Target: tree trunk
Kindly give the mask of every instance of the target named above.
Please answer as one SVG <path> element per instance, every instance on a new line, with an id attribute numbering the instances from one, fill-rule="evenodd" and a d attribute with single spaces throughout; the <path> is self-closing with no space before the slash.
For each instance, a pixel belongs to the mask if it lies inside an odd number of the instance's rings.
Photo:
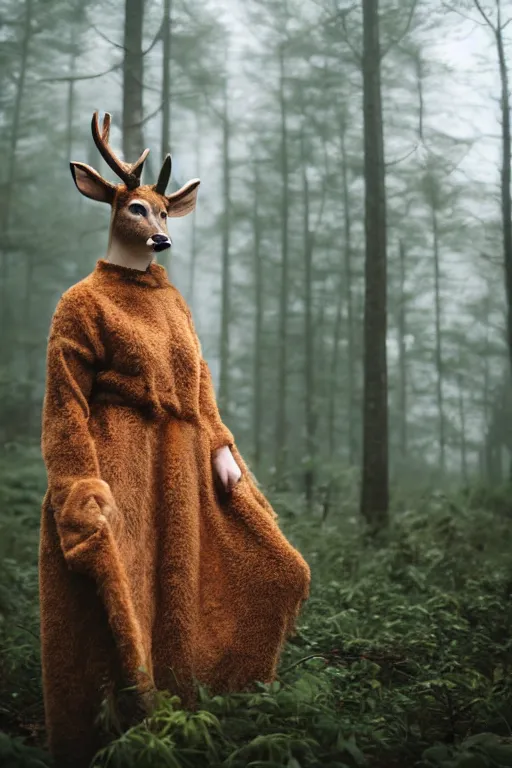
<path id="1" fill-rule="evenodd" d="M 32 31 L 33 0 L 25 0 L 23 27 L 23 33 L 21 44 L 19 70 L 16 86 L 7 160 L 7 168 L 5 190 L 0 215 L 0 227 L 3 234 L 3 244 L 0 248 L 2 253 L 1 278 L 2 288 L 0 301 L 1 328 L 11 328 L 15 326 L 11 320 L 9 296 L 9 287 L 10 255 L 8 251 L 8 236 L 11 214 L 11 208 L 15 195 L 15 189 L 17 150 L 22 113 L 22 106 L 25 87 Z M 11 364 L 15 347 L 14 338 L 9 334 L 5 333 L 0 347 L 2 356 L 2 363 L 7 367 Z"/>
<path id="2" fill-rule="evenodd" d="M 502 392 L 498 392 L 493 402 L 489 426 L 487 432 L 485 443 L 485 453 L 487 476 L 490 484 L 499 484 L 503 482 L 502 459 L 502 440 L 501 433 L 505 419 L 503 404 L 504 398 Z"/>
<path id="3" fill-rule="evenodd" d="M 490 337 L 491 330 L 490 323 L 491 316 L 490 297 L 490 289 L 488 286 L 488 293 L 485 302 L 485 313 L 486 323 L 485 342 L 483 360 L 484 367 L 483 376 L 483 418 L 486 434 L 486 436 L 490 426 L 491 411 L 490 406 Z M 485 442 L 482 452 L 482 466 L 484 470 L 484 476 L 489 480 L 487 473 L 487 463 L 485 459 L 487 455 Z"/>
<path id="4" fill-rule="evenodd" d="M 163 58 L 162 65 L 162 113 L 161 154 L 162 160 L 171 150 L 171 82 L 170 76 L 171 62 L 171 46 L 172 22 L 171 15 L 172 13 L 171 0 L 164 0 L 164 5 L 162 27 L 162 54 Z"/>
<path id="5" fill-rule="evenodd" d="M 436 393 L 439 423 L 439 461 L 441 476 L 445 471 L 446 439 L 444 408 L 444 374 L 442 340 L 441 305 L 440 274 L 439 231 L 437 216 L 437 202 L 435 198 L 434 190 L 432 190 L 431 209 L 433 241 L 434 271 L 435 309 L 435 339 L 436 381 Z"/>
<path id="6" fill-rule="evenodd" d="M 223 112 L 222 126 L 223 166 L 222 194 L 223 204 L 222 231 L 222 287 L 221 310 L 220 362 L 219 399 L 220 409 L 224 418 L 228 419 L 229 399 L 229 328 L 230 306 L 230 214 L 231 202 L 230 197 L 231 193 L 230 160 L 230 129 L 228 105 L 228 75 L 226 70 L 224 85 Z"/>
<path id="7" fill-rule="evenodd" d="M 365 176 L 365 225 L 366 243 L 365 266 L 364 353 L 363 452 L 361 512 L 372 532 L 388 524 L 389 489 L 388 444 L 387 361 L 386 341 L 387 335 L 387 274 L 385 174 L 381 88 L 378 0 L 363 0 L 363 85 Z"/>
<path id="8" fill-rule="evenodd" d="M 304 245 L 304 341 L 305 345 L 304 368 L 305 412 L 306 442 L 305 446 L 306 462 L 306 467 L 304 475 L 304 486 L 307 508 L 311 512 L 313 501 L 313 494 L 315 478 L 314 466 L 315 462 L 315 455 L 314 372 L 315 368 L 314 349 L 314 336 L 312 308 L 312 238 L 310 230 L 310 213 L 309 190 L 306 162 L 304 126 L 303 122 L 301 130 L 300 143 L 304 202 L 303 223 L 304 231 L 303 235 Z"/>
<path id="9" fill-rule="evenodd" d="M 122 121 L 123 133 L 123 150 L 125 162 L 132 163 L 137 160 L 144 148 L 142 124 L 143 116 L 143 55 L 142 48 L 144 0 L 125 0 L 124 49 L 123 76 L 123 117 Z"/>
<path id="10" fill-rule="evenodd" d="M 347 345 L 346 368 L 347 381 L 346 396 L 346 430 L 347 460 L 350 467 L 356 463 L 356 423 L 357 409 L 355 401 L 355 368 L 354 307 L 353 294 L 351 216 L 348 176 L 348 157 L 346 149 L 346 138 L 347 122 L 344 108 L 340 120 L 340 138 L 341 160 L 340 173 L 342 182 L 343 228 L 343 263 L 341 267 L 340 281 L 333 337 L 333 349 L 330 370 L 330 378 L 331 384 L 329 396 L 328 421 L 328 441 L 330 458 L 334 457 L 335 445 L 335 409 L 337 390 L 337 378 L 339 347 L 342 333 L 343 305 L 346 304 L 346 331 Z"/>
<path id="11" fill-rule="evenodd" d="M 33 295 L 35 261 L 35 253 L 29 252 L 26 257 L 27 259 L 25 277 L 25 287 L 23 321 L 23 329 L 26 340 L 24 346 L 25 369 L 26 373 L 24 399 L 25 430 L 27 435 L 32 434 L 33 418 L 33 390 L 36 384 L 34 377 L 34 349 L 32 329 L 32 308 L 31 304 Z"/>
<path id="12" fill-rule="evenodd" d="M 2 218 L 2 229 L 6 230 L 9 226 L 11 207 L 13 200 L 17 158 L 16 154 L 21 120 L 22 103 L 24 94 L 32 30 L 31 26 L 33 9 L 33 0 L 25 0 L 25 9 L 23 25 L 23 35 L 21 43 L 19 75 L 17 79 L 12 122 L 11 126 L 9 151 L 7 159 L 7 173 L 6 194 Z"/>
<path id="13" fill-rule="evenodd" d="M 255 301 L 255 315 L 254 332 L 253 385 L 254 389 L 253 400 L 253 430 L 254 448 L 253 453 L 256 472 L 260 470 L 262 454 L 263 380 L 262 376 L 263 348 L 263 275 L 261 256 L 261 226 L 259 210 L 260 180 L 258 163 L 257 159 L 254 163 L 254 192 L 253 215 L 253 232 L 254 244 L 253 253 Z"/>
<path id="14" fill-rule="evenodd" d="M 424 68 L 420 50 L 417 50 L 414 58 L 416 71 L 416 75 L 418 95 L 418 138 L 423 142 L 424 137 L 423 133 L 424 117 L 424 103 L 423 88 Z"/>
<path id="15" fill-rule="evenodd" d="M 464 402 L 463 379 L 462 375 L 459 373 L 457 377 L 458 393 L 459 418 L 460 432 L 461 468 L 461 473 L 463 482 L 467 487 L 468 483 L 467 445 L 466 433 L 466 429 L 465 406 Z"/>
<path id="16" fill-rule="evenodd" d="M 512 370 L 512 232 L 511 174 L 511 144 L 510 121 L 510 104 L 508 80 L 508 76 L 503 39 L 499 3 L 498 5 L 498 22 L 495 34 L 498 53 L 501 85 L 502 146 L 501 193 L 505 282 L 507 305 L 507 336 L 509 356 L 509 360 Z"/>
<path id="17" fill-rule="evenodd" d="M 287 437 L 286 399 L 287 373 L 287 345 L 288 327 L 289 263 L 288 240 L 289 198 L 289 186 L 287 119 L 287 109 L 285 91 L 285 75 L 284 44 L 279 46 L 279 90 L 281 145 L 280 157 L 281 161 L 282 194 L 281 209 L 281 273 L 279 314 L 278 347 L 277 411 L 276 422 L 276 482 L 279 486 L 285 467 L 285 452 Z"/>
<path id="18" fill-rule="evenodd" d="M 335 444 L 336 428 L 336 403 L 338 391 L 338 384 L 337 377 L 338 367 L 339 347 L 342 331 L 343 309 L 343 292 L 341 286 L 337 298 L 337 302 L 336 315 L 334 324 L 332 352 L 330 369 L 329 384 L 328 417 L 328 422 L 327 426 L 328 434 L 328 447 L 330 460 L 333 460 L 336 448 Z M 350 408 L 347 408 L 347 424 L 351 419 Z M 349 457 L 350 455 L 350 440 L 348 442 Z"/>
<path id="19" fill-rule="evenodd" d="M 77 26 L 73 23 L 71 27 L 70 36 L 71 51 L 69 58 L 69 74 L 70 78 L 67 89 L 66 116 L 66 154 L 69 163 L 71 161 L 73 138 L 73 122 L 75 98 L 75 83 L 74 78 L 76 69 L 77 43 Z"/>
<path id="20" fill-rule="evenodd" d="M 405 282 L 406 278 L 406 255 L 404 243 L 401 240 L 399 245 L 400 267 L 400 290 L 398 313 L 398 335 L 399 357 L 399 414 L 400 436 L 400 454 L 403 461 L 406 458 L 408 445 L 407 402 L 407 375 L 406 342 L 407 327 Z"/>
<path id="21" fill-rule="evenodd" d="M 347 124 L 345 112 L 343 113 L 341 123 L 341 161 L 342 193 L 344 224 L 344 269 L 345 297 L 347 309 L 347 399 L 348 409 L 347 428 L 348 460 L 350 467 L 356 463 L 356 421 L 357 409 L 355 401 L 355 365 L 354 314 L 352 290 L 352 249 L 350 201 L 348 181 L 348 159 L 346 147 L 346 138 Z"/>
<path id="22" fill-rule="evenodd" d="M 195 209 L 191 216 L 191 240 L 190 263 L 189 278 L 188 299 L 191 309 L 193 310 L 195 295 L 195 272 L 197 264 L 198 249 L 197 246 L 197 218 Z M 200 179 L 201 171 L 201 152 L 202 148 L 201 135 L 201 124 L 199 110 L 195 112 L 196 125 L 196 135 L 195 139 L 196 161 L 196 177 Z"/>

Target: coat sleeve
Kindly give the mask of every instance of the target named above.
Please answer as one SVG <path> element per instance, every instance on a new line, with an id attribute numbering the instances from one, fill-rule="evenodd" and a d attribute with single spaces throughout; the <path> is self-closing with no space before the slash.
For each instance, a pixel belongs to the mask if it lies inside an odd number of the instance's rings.
<path id="1" fill-rule="evenodd" d="M 209 434 L 212 452 L 223 446 L 233 447 L 235 443 L 233 434 L 222 422 L 217 403 L 210 370 L 208 365 L 202 354 L 201 344 L 197 334 L 190 309 L 181 294 L 177 294 L 179 302 L 188 319 L 191 332 L 198 351 L 200 364 L 200 379 L 199 402 L 200 414 Z"/>
<path id="2" fill-rule="evenodd" d="M 218 408 L 210 371 L 207 363 L 201 355 L 200 362 L 201 368 L 200 391 L 200 408 L 201 414 L 207 425 L 210 434 L 211 446 L 211 450 L 214 451 L 221 447 L 226 446 L 233 447 L 234 443 L 234 437 L 230 430 L 223 423 Z"/>
<path id="3" fill-rule="evenodd" d="M 43 403 L 41 446 L 47 472 L 50 501 L 64 555 L 70 566 L 85 564 L 88 551 L 105 532 L 108 516 L 116 509 L 109 485 L 101 479 L 99 465 L 94 442 L 88 428 L 89 402 L 96 366 L 101 354 L 93 323 L 84 308 L 84 299 L 68 290 L 61 298 L 53 315 L 48 342 L 46 366 L 46 385 Z"/>

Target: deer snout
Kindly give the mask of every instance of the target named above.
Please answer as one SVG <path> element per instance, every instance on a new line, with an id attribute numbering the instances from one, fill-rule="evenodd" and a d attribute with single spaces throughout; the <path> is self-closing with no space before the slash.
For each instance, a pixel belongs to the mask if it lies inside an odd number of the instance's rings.
<path id="1" fill-rule="evenodd" d="M 152 247 L 155 252 L 161 251 L 171 247 L 172 243 L 168 235 L 157 233 L 149 238 L 146 243 L 148 246 Z"/>

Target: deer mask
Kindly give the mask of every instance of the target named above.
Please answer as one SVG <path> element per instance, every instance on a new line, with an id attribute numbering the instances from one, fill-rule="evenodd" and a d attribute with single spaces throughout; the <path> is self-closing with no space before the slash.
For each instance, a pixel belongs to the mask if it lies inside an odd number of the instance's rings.
<path id="1" fill-rule="evenodd" d="M 114 238 L 128 249 L 139 249 L 144 244 L 153 251 L 158 252 L 168 248 L 172 245 L 167 228 L 167 217 L 182 217 L 195 209 L 199 179 L 193 179 L 172 195 L 164 195 L 171 173 L 171 158 L 168 154 L 163 163 L 156 185 L 141 185 L 140 181 L 143 165 L 150 149 L 146 149 L 134 164 L 128 164 L 118 159 L 109 145 L 109 138 L 111 118 L 109 113 L 105 113 L 101 133 L 99 127 L 98 111 L 92 117 L 92 132 L 94 141 L 102 156 L 111 169 L 121 178 L 122 183 L 116 185 L 107 181 L 89 165 L 78 162 L 70 162 L 71 171 L 78 190 L 85 196 L 97 201 L 110 204 L 112 211 L 109 236 L 109 244 Z"/>

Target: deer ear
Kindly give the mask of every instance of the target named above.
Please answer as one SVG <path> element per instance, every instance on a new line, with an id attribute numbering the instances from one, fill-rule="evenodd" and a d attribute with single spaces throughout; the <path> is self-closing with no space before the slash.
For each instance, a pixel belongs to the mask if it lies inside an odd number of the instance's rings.
<path id="1" fill-rule="evenodd" d="M 95 170 L 86 164 L 77 162 L 70 162 L 70 168 L 74 181 L 79 191 L 85 196 L 97 201 L 112 204 L 115 194 L 115 186 L 101 177 Z"/>
<path id="2" fill-rule="evenodd" d="M 166 197 L 168 217 L 181 217 L 190 213 L 195 209 L 198 189 L 200 183 L 200 179 L 193 179 L 176 192 Z"/>

